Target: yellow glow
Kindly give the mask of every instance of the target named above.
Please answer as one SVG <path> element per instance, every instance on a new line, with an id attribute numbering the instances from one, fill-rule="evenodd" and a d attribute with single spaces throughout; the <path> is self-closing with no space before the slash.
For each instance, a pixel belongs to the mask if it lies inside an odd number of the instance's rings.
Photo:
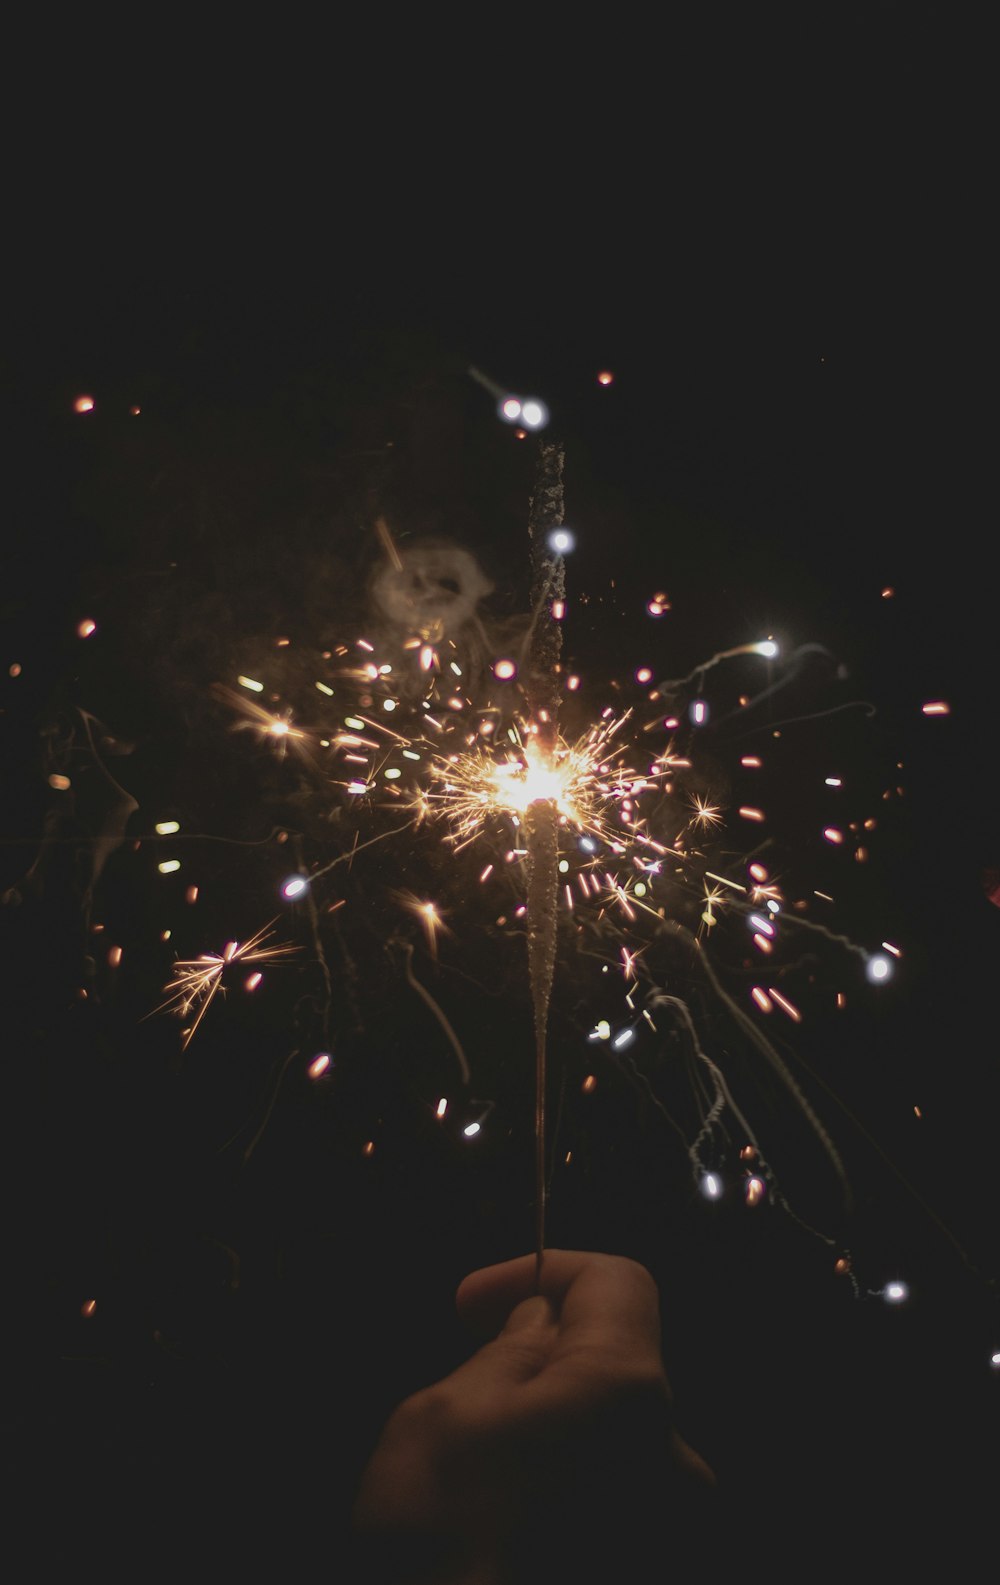
<path id="1" fill-rule="evenodd" d="M 621 852 L 622 823 L 635 824 L 634 800 L 641 791 L 666 775 L 666 761 L 654 767 L 651 775 L 642 775 L 622 763 L 623 750 L 613 747 L 612 739 L 629 716 L 616 717 L 609 715 L 572 745 L 560 738 L 553 752 L 543 749 L 529 730 L 523 737 L 511 728 L 508 734 L 513 749 L 501 760 L 478 745 L 467 753 L 439 759 L 432 765 L 432 790 L 419 798 L 418 814 L 444 816 L 452 828 L 450 839 L 460 848 L 476 838 L 490 815 L 513 817 L 519 823 L 532 803 L 553 802 L 562 822 L 580 833 L 589 833 Z"/>

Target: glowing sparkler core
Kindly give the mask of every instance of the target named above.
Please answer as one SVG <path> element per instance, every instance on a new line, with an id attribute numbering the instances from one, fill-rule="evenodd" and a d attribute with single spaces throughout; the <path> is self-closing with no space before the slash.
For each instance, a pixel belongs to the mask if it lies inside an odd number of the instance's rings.
<path id="1" fill-rule="evenodd" d="M 512 760 L 495 767 L 498 792 L 516 812 L 524 812 L 533 803 L 539 801 L 552 801 L 560 813 L 579 822 L 572 799 L 573 768 L 564 760 L 561 765 L 537 745 L 532 739 L 525 745 L 523 762 Z"/>
<path id="2" fill-rule="evenodd" d="M 516 751 L 499 760 L 480 749 L 432 764 L 433 790 L 420 796 L 418 814 L 443 816 L 451 827 L 450 839 L 459 850 L 479 836 L 489 816 L 509 816 L 521 823 L 534 803 L 552 804 L 561 823 L 597 837 L 602 843 L 620 849 L 624 826 L 636 823 L 634 798 L 669 772 L 671 761 L 667 754 L 648 771 L 640 773 L 620 763 L 624 750 L 611 749 L 611 739 L 628 718 L 629 713 L 594 726 L 573 745 L 559 736 L 552 751 L 529 731 L 516 738 Z M 618 819 L 612 820 L 611 808 L 618 808 Z"/>

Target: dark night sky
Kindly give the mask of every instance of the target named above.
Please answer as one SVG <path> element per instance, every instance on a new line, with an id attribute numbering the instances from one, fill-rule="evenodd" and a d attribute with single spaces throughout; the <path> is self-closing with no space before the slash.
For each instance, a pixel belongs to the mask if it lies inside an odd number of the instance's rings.
<path id="1" fill-rule="evenodd" d="M 996 589 L 984 462 L 995 341 L 985 218 L 990 190 L 976 28 L 937 5 L 831 7 L 712 8 L 655 43 L 623 25 L 610 37 L 523 31 L 502 15 L 460 40 L 429 24 L 339 42 L 320 62 L 307 39 L 166 41 L 119 79 L 94 41 L 64 41 L 22 126 L 33 157 L 10 167 L 16 287 L 7 300 L 12 481 L 3 579 L 4 888 L 32 862 L 42 817 L 38 743 L 77 706 L 135 745 L 119 774 L 140 801 L 131 836 L 165 796 L 209 821 L 254 814 L 222 752 L 192 764 L 206 743 L 205 668 L 300 620 L 311 629 L 364 568 L 373 509 L 402 529 L 442 531 L 474 548 L 512 610 L 523 595 L 533 448 L 498 423 L 468 367 L 548 402 L 566 451 L 567 516 L 581 536 L 568 583 L 589 601 L 566 631 L 584 670 L 617 675 L 639 662 L 636 609 L 660 587 L 674 604 L 654 635 L 666 675 L 764 631 L 830 651 L 875 716 L 812 739 L 877 789 L 899 759 L 905 787 L 854 901 L 860 926 L 907 945 L 900 977 L 868 1021 L 817 1034 L 816 1069 L 875 1142 L 831 1099 L 831 1122 L 859 1179 L 849 1243 L 881 1281 L 895 1261 L 917 1290 L 905 1315 L 835 1284 L 826 1252 L 777 1215 L 757 1223 L 692 1204 L 665 1141 L 627 1087 L 611 1088 L 605 1157 L 553 1214 L 553 1238 L 634 1254 L 659 1278 L 683 1426 L 729 1481 L 737 1550 L 780 1566 L 801 1538 L 854 1553 L 854 1534 L 871 1520 L 878 1563 L 940 1543 L 959 1567 L 997 1477 L 994 1139 L 999 1093 L 992 1000 L 1000 922 L 982 879 L 1000 860 L 996 815 Z M 141 1024 L 145 982 L 80 1019 L 70 1006 L 75 929 L 56 870 L 36 907 L 2 911 L 15 1029 L 11 1083 L 20 1294 L 9 1443 L 32 1488 L 55 1481 L 66 1515 L 56 1547 L 101 1546 L 113 1570 L 208 1521 L 211 1546 L 249 1562 L 265 1547 L 309 1549 L 335 1527 L 363 1450 L 393 1403 L 462 1357 L 450 1296 L 465 1271 L 531 1245 L 529 1123 L 475 1167 L 425 1133 L 387 1014 L 384 1050 L 338 1097 L 291 1081 L 247 1170 L 219 1149 L 243 1078 L 222 1034 L 172 1061 L 163 1021 Z M 363 1174 L 351 1150 L 351 1107 L 381 1109 L 395 1162 Z M 139 940 L 155 907 L 110 863 L 102 905 Z M 231 906 L 256 928 L 267 870 L 219 864 Z M 264 1077 L 283 1034 L 235 1015 L 231 1040 Z M 101 645 L 82 656 L 75 621 L 97 615 Z M 448 1008 L 471 1020 L 475 1005 L 456 978 Z M 225 1289 L 229 1249 L 242 1261 L 238 1296 Z M 921 716 L 927 698 L 950 700 L 948 719 Z M 78 1305 L 97 1288 L 100 1310 L 85 1323 Z M 96 396 L 94 414 L 71 413 L 81 391 Z M 210 924 L 235 930 L 218 901 Z"/>

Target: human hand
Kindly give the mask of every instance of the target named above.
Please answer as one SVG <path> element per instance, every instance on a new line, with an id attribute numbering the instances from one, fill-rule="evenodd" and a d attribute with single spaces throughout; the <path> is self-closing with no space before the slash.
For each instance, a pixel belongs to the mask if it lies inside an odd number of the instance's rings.
<path id="1" fill-rule="evenodd" d="M 549 1249 L 543 1259 L 539 1294 L 534 1293 L 535 1259 L 527 1256 L 475 1272 L 461 1283 L 456 1298 L 459 1315 L 473 1334 L 488 1341 L 450 1376 L 406 1400 L 390 1418 L 362 1478 L 354 1515 L 371 1580 L 449 1585 L 523 1585 L 532 1579 L 620 1579 L 633 1582 L 674 1574 L 671 1561 L 702 1519 L 715 1476 L 673 1427 L 670 1390 L 661 1355 L 657 1286 L 645 1268 L 627 1258 Z M 653 1540 L 670 1554 L 660 1572 L 648 1553 Z"/>

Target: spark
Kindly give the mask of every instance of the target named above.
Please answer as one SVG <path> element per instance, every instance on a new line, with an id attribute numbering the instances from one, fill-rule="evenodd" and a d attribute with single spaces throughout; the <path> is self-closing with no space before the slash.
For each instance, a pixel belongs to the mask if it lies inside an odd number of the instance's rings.
<path id="1" fill-rule="evenodd" d="M 769 993 L 772 999 L 787 1015 L 792 1021 L 797 1023 L 801 1022 L 802 1016 L 800 1011 L 780 993 L 772 987 Z"/>
<path id="2" fill-rule="evenodd" d="M 445 924 L 442 912 L 434 901 L 421 899 L 413 894 L 405 891 L 397 891 L 396 896 L 398 901 L 417 918 L 424 932 L 431 956 L 437 957 L 437 939 L 440 932 L 452 934 Z"/>
<path id="3" fill-rule="evenodd" d="M 268 946 L 264 945 L 274 933 L 273 922 L 243 943 L 232 941 L 227 943 L 221 954 L 205 953 L 194 959 L 178 959 L 174 965 L 175 977 L 163 988 L 167 999 L 155 1011 L 172 1013 L 181 1018 L 187 1018 L 193 1011 L 196 1015 L 192 1024 L 184 1032 L 182 1051 L 186 1049 L 220 989 L 225 996 L 224 973 L 229 965 L 239 963 L 243 965 L 274 962 L 286 959 L 299 950 L 294 944 L 285 943 Z"/>
<path id="4" fill-rule="evenodd" d="M 882 1291 L 882 1296 L 887 1303 L 898 1304 L 906 1301 L 909 1296 L 909 1287 L 905 1282 L 898 1280 L 888 1282 Z"/>
<path id="5" fill-rule="evenodd" d="M 691 803 L 695 813 L 691 823 L 705 828 L 709 828 L 722 823 L 722 814 L 720 806 L 711 804 L 708 800 L 695 795 Z"/>
<path id="6" fill-rule="evenodd" d="M 888 979 L 892 972 L 892 964 L 890 959 L 879 956 L 874 956 L 869 960 L 866 970 L 868 978 L 874 982 L 878 982 Z"/>
<path id="7" fill-rule="evenodd" d="M 625 980 L 637 980 L 636 964 L 644 949 L 633 951 L 623 946 L 620 950 Z"/>
<path id="8" fill-rule="evenodd" d="M 243 718 L 234 723 L 233 730 L 247 729 L 256 731 L 261 741 L 269 737 L 280 744 L 282 756 L 290 743 L 306 741 L 307 734 L 292 724 L 290 709 L 281 715 L 267 710 L 252 700 L 247 699 L 221 684 L 216 684 L 213 689 L 214 694 L 232 707 Z M 241 676 L 238 681 L 244 686 L 259 691 L 263 691 L 263 685 Z"/>

